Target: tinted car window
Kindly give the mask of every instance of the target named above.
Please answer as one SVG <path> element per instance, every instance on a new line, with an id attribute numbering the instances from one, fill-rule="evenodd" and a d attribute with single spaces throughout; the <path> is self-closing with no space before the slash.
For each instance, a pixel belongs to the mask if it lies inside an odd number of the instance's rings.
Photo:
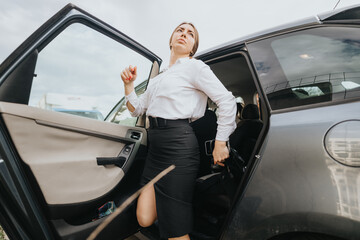
<path id="1" fill-rule="evenodd" d="M 263 88 L 267 96 L 273 110 L 312 104 L 323 102 L 340 100 L 360 96 L 360 28 L 350 27 L 321 27 L 299 31 L 267 39 L 249 44 L 248 48 L 257 71 Z"/>

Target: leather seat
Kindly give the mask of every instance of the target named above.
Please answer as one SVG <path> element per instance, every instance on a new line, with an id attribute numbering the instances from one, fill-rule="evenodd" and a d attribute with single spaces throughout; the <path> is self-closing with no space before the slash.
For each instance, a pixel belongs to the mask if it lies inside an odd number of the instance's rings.
<path id="1" fill-rule="evenodd" d="M 237 110 L 236 119 L 236 123 L 239 123 L 241 121 L 242 117 L 241 118 L 241 113 L 243 109 L 243 105 L 241 103 L 237 103 Z"/>
<path id="2" fill-rule="evenodd" d="M 259 118 L 259 112 L 258 107 L 254 104 L 247 104 L 242 111 L 241 115 L 242 119 L 237 125 L 237 127 L 233 133 L 230 137 L 230 144 L 232 148 L 234 148 L 245 161 L 247 163 L 253 151 L 258 137 L 263 126 L 263 122 Z"/>
<path id="3" fill-rule="evenodd" d="M 203 176 L 211 173 L 211 166 L 212 156 L 208 156 L 206 155 L 205 146 L 205 142 L 209 140 L 215 139 L 217 130 L 217 118 L 215 113 L 211 110 L 206 110 L 204 116 L 201 118 L 192 123 L 191 124 L 197 138 L 199 144 L 200 156 L 200 164 L 198 176 Z"/>
<path id="4" fill-rule="evenodd" d="M 222 172 L 213 172 L 209 164 L 204 168 L 206 162 L 203 166 L 202 172 L 196 182 L 196 188 L 194 198 L 194 208 L 198 221 L 205 221 L 207 225 L 212 224 L 211 226 L 215 229 L 220 226 L 229 210 L 234 193 L 242 176 L 236 176 L 232 179 L 224 179 L 226 168 L 224 168 Z M 246 157 L 245 164 L 249 160 L 260 132 L 263 126 L 262 122 L 259 118 L 259 112 L 257 106 L 253 104 L 249 104 L 244 107 L 241 113 L 242 118 L 233 134 L 230 137 L 230 143 L 231 147 L 237 150 L 241 157 Z M 197 129 L 193 129 L 199 134 L 198 139 L 201 144 L 207 140 L 215 138 L 217 124 L 216 123 L 216 116 L 214 112 L 209 111 L 204 119 L 197 123 Z M 206 156 L 205 162 L 211 161 L 211 157 Z M 204 154 L 205 148 L 201 147 L 201 154 Z M 231 174 L 235 173 L 230 168 Z"/>

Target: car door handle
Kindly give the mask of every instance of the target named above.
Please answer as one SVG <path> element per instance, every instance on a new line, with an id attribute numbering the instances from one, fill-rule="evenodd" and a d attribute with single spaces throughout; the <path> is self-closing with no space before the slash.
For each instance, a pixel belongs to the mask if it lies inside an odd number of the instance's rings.
<path id="1" fill-rule="evenodd" d="M 97 165 L 115 165 L 121 168 L 123 167 L 130 155 L 135 145 L 134 143 L 131 143 L 124 146 L 119 155 L 120 156 L 114 157 L 97 157 Z"/>
<path id="2" fill-rule="evenodd" d="M 124 164 L 126 160 L 126 158 L 122 156 L 118 156 L 120 157 L 97 157 L 97 165 L 115 165 L 121 168 Z"/>
<path id="3" fill-rule="evenodd" d="M 139 140 L 141 136 L 141 133 L 139 132 L 131 132 L 131 136 L 130 136 L 132 139 Z"/>

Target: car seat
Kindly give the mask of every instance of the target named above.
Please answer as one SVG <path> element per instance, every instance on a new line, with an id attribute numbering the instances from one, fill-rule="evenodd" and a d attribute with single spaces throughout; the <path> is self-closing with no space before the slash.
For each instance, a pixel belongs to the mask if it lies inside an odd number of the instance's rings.
<path id="1" fill-rule="evenodd" d="M 243 109 L 243 105 L 241 103 L 237 103 L 237 110 L 236 119 L 236 123 L 239 123 L 241 121 L 242 117 L 241 118 L 241 113 Z"/>
<path id="2" fill-rule="evenodd" d="M 198 176 L 203 176 L 211 173 L 211 170 L 212 156 L 208 156 L 206 153 L 205 144 L 205 142 L 211 140 L 215 138 L 217 129 L 217 118 L 215 112 L 211 110 L 207 109 L 203 117 L 191 123 L 191 125 L 194 131 L 198 141 L 200 153 L 200 165 L 199 169 Z"/>
<path id="3" fill-rule="evenodd" d="M 242 117 L 241 121 L 237 125 L 237 127 L 231 136 L 229 137 L 230 141 L 230 146 L 236 150 L 239 154 L 245 161 L 247 163 L 249 160 L 253 151 L 258 137 L 263 126 L 263 122 L 259 118 L 259 111 L 258 107 L 254 104 L 247 104 L 242 111 L 241 115 Z"/>

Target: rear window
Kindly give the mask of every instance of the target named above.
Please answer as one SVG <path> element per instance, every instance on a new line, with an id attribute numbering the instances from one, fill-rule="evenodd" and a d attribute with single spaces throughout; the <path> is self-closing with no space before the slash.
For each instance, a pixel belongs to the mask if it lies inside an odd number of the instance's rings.
<path id="1" fill-rule="evenodd" d="M 296 32 L 267 39 L 249 44 L 248 48 L 257 71 L 262 86 L 267 96 L 273 110 L 288 108 L 319 103 L 359 97 L 360 95 L 360 29 L 353 27 L 320 27 Z"/>

